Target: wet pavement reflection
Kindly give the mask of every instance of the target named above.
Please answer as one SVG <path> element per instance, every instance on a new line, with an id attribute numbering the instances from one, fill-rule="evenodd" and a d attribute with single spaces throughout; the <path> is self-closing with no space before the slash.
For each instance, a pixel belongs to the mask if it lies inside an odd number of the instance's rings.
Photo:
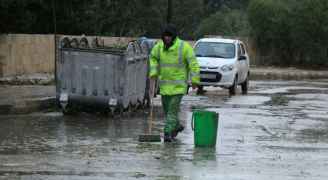
<path id="1" fill-rule="evenodd" d="M 5 179 L 170 179 L 225 179 L 237 180 L 313 179 L 324 180 L 328 178 L 328 173 L 326 169 L 328 165 L 328 80 L 319 81 L 251 81 L 249 95 L 242 95 L 239 91 L 236 96 L 229 97 L 227 91 L 219 88 L 206 88 L 207 92 L 203 96 L 189 95 L 184 97 L 181 108 L 180 118 L 186 129 L 177 137 L 177 142 L 171 143 L 138 143 L 138 135 L 148 131 L 148 112 L 141 110 L 127 114 L 121 117 L 111 117 L 100 114 L 81 113 L 70 116 L 64 116 L 61 112 L 37 113 L 25 115 L 0 115 L 0 180 Z M 219 123 L 217 143 L 216 148 L 195 148 L 193 140 L 193 132 L 191 128 L 190 121 L 193 109 L 204 109 L 219 112 Z M 155 119 L 153 132 L 162 134 L 164 119 L 160 106 L 160 97 L 156 97 L 155 102 Z"/>

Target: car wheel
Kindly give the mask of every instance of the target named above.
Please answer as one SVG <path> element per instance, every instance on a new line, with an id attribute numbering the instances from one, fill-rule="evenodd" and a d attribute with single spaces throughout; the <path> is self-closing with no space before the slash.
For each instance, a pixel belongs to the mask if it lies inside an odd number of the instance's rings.
<path id="1" fill-rule="evenodd" d="M 73 115 L 75 111 L 74 110 L 72 106 L 70 105 L 68 105 L 64 108 L 62 108 L 62 113 L 65 115 Z"/>
<path id="2" fill-rule="evenodd" d="M 229 88 L 229 95 L 231 96 L 236 94 L 237 88 L 237 82 L 238 84 L 237 80 L 237 78 L 238 80 L 237 75 L 234 79 L 233 85 L 230 87 Z"/>
<path id="3" fill-rule="evenodd" d="M 248 89 L 249 83 L 248 76 L 247 76 L 244 82 L 241 84 L 242 94 L 247 94 L 248 93 Z"/>

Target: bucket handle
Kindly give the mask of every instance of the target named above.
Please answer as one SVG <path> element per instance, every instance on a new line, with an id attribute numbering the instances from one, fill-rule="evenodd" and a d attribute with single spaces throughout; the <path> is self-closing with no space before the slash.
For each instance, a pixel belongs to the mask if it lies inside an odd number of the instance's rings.
<path id="1" fill-rule="evenodd" d="M 193 132 L 194 130 L 194 114 L 192 113 L 191 126 Z"/>

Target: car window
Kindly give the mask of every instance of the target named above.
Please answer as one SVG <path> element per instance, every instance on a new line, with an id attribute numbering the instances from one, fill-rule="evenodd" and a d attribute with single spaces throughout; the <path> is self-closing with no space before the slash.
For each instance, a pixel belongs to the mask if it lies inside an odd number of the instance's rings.
<path id="1" fill-rule="evenodd" d="M 246 53 L 244 44 L 241 43 L 240 45 L 241 47 L 241 51 L 242 55 L 245 55 Z"/>
<path id="2" fill-rule="evenodd" d="M 209 57 L 228 58 L 234 58 L 235 56 L 235 48 L 234 44 L 230 43 L 226 43 L 210 42 L 199 42 L 195 47 L 195 52 L 197 57 Z"/>
<path id="3" fill-rule="evenodd" d="M 240 44 L 238 44 L 238 56 L 241 56 L 242 54 L 242 52 Z"/>

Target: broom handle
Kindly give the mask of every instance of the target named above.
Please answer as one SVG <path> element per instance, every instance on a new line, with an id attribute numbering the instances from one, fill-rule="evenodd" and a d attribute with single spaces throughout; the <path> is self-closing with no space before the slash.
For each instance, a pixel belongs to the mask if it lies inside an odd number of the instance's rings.
<path id="1" fill-rule="evenodd" d="M 152 86 L 151 89 L 152 87 L 151 91 L 150 102 L 151 100 L 150 114 L 149 129 L 148 131 L 149 133 L 150 134 L 152 130 L 153 113 L 153 99 L 156 89 L 155 82 L 154 80 L 150 80 L 151 86 Z"/>

